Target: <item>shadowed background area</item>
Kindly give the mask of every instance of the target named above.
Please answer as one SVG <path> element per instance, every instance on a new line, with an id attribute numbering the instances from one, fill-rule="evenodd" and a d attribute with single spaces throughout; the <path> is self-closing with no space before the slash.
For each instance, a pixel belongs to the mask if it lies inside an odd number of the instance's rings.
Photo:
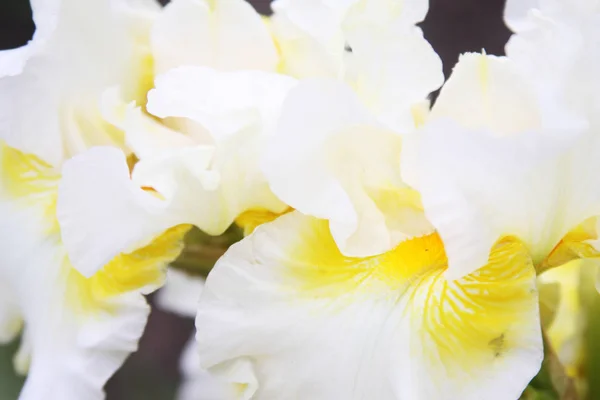
<path id="1" fill-rule="evenodd" d="M 193 331 L 193 320 L 185 319 L 155 309 L 152 313 L 138 352 L 131 356 L 118 373 L 112 378 L 107 387 L 107 400 L 173 400 L 180 377 L 178 366 L 180 354 L 184 345 Z M 422 26 L 426 36 L 443 60 L 445 73 L 448 75 L 462 52 L 484 50 L 489 54 L 503 55 L 503 48 L 510 35 L 502 20 L 503 0 L 430 0 L 430 11 Z M 0 49 L 14 48 L 25 44 L 31 37 L 35 28 L 31 18 L 31 11 L 28 0 L 0 0 Z M 15 376 L 10 360 L 16 349 L 16 343 L 10 346 L 0 347 L 0 400 L 12 400 L 17 398 L 22 379 Z M 270 0 L 252 0 L 250 1 L 263 15 L 270 12 Z"/>

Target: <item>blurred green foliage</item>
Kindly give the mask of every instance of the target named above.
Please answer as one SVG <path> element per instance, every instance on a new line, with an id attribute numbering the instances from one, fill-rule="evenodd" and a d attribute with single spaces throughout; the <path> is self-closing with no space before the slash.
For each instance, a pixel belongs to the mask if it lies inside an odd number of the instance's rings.
<path id="1" fill-rule="evenodd" d="M 16 375 L 13 368 L 12 359 L 18 348 L 18 342 L 16 339 L 13 343 L 4 346 L 0 346 L 0 400 L 13 400 L 17 399 L 20 390 L 23 384 L 24 380 L 23 378 Z"/>

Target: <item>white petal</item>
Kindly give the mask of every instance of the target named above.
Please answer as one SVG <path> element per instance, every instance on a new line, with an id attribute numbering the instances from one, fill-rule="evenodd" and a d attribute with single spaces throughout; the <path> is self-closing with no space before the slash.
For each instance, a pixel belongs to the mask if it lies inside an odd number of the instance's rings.
<path id="1" fill-rule="evenodd" d="M 307 34 L 321 40 L 328 40 L 338 35 L 341 31 L 341 23 L 344 16 L 352 4 L 356 3 L 358 0 L 336 0 L 332 1 L 324 0 L 278 0 L 273 2 L 272 7 L 276 15 L 282 15 L 292 23 Z"/>
<path id="2" fill-rule="evenodd" d="M 451 118 L 463 126 L 470 129 L 489 129 L 499 135 L 506 135 L 540 128 L 542 124 L 541 113 L 533 88 L 520 76 L 516 67 L 510 60 L 504 57 L 489 56 L 484 54 L 468 53 L 462 55 L 454 68 L 451 76 L 444 85 L 431 113 L 431 119 L 444 118 Z"/>
<path id="3" fill-rule="evenodd" d="M 449 277 L 457 278 L 471 272 L 484 264 L 492 244 L 502 236 L 515 236 L 524 241 L 530 250 L 536 263 L 543 261 L 566 234 L 590 217 L 598 215 L 600 202 L 600 186 L 594 183 L 593 171 L 598 170 L 598 158 L 594 156 L 600 149 L 599 139 L 589 135 L 578 136 L 562 131 L 525 132 L 508 137 L 498 137 L 487 131 L 469 131 L 448 120 L 440 120 L 429 125 L 420 135 L 417 147 L 405 147 L 418 152 L 414 157 L 416 168 L 404 166 L 417 172 L 419 189 L 427 215 L 444 240 L 450 262 Z"/>
<path id="4" fill-rule="evenodd" d="M 348 67 L 346 81 L 351 84 L 361 99 L 380 120 L 389 127 L 401 133 L 413 131 L 422 122 L 415 115 L 417 106 L 426 100 L 431 93 L 439 88 L 444 82 L 442 62 L 431 46 L 424 38 L 420 29 L 414 28 L 406 32 L 398 32 L 394 30 L 378 36 L 365 31 L 356 33 L 350 41 L 352 52 L 347 61 Z"/>
<path id="5" fill-rule="evenodd" d="M 507 54 L 531 84 L 536 88 L 540 102 L 548 108 L 550 114 L 567 111 L 586 118 L 590 121 L 594 129 L 600 125 L 599 111 L 600 107 L 600 98 L 597 93 L 600 88 L 600 80 L 596 73 L 600 52 L 593 42 L 600 34 L 600 25 L 596 22 L 600 11 L 600 3 L 593 6 L 585 0 L 568 5 L 556 2 L 556 10 L 548 10 L 544 9 L 544 13 L 533 13 L 529 18 L 531 28 L 512 36 L 506 47 Z M 587 10 L 595 6 L 596 10 Z"/>
<path id="6" fill-rule="evenodd" d="M 273 399 L 286 392 L 290 399 L 482 399 L 517 399 L 537 370 L 543 357 L 534 271 L 525 248 L 517 242 L 504 242 L 493 252 L 489 267 L 456 283 L 444 281 L 445 258 L 441 241 L 434 235 L 405 242 L 392 252 L 375 258 L 359 259 L 345 257 L 338 251 L 325 223 L 294 212 L 258 228 L 251 236 L 232 246 L 210 274 L 200 302 L 196 324 L 202 365 L 221 377 L 220 366 L 236 361 L 249 361 L 258 379 L 258 388 L 253 399 Z"/>
<path id="7" fill-rule="evenodd" d="M 505 5 L 504 16 L 505 21 L 509 28 L 515 31 L 525 30 L 531 27 L 531 26 L 528 20 L 528 14 L 533 10 L 539 8 L 540 0 L 507 0 Z"/>
<path id="8" fill-rule="evenodd" d="M 164 213 L 167 206 L 165 202 L 131 182 L 124 154 L 118 149 L 106 147 L 96 147 L 66 162 L 62 171 L 57 206 L 57 213 L 63 241 L 73 265 L 86 277 L 90 277 L 117 255 L 149 242 L 159 234 L 177 224 Z"/>
<path id="9" fill-rule="evenodd" d="M 208 66 L 224 70 L 246 69 L 274 70 L 278 62 L 277 51 L 266 26 L 262 22 L 260 15 L 244 0 L 175 0 L 168 5 L 156 23 L 152 35 L 152 45 L 157 65 L 157 73 L 163 73 L 172 68 L 184 65 Z"/>
<path id="10" fill-rule="evenodd" d="M 156 298 L 157 305 L 164 310 L 169 311 L 184 317 L 194 317 L 196 312 L 198 300 L 203 289 L 204 285 L 204 280 L 198 277 L 194 277 L 180 271 L 170 268 L 167 274 L 167 280 L 165 286 L 157 293 Z"/>
<path id="11" fill-rule="evenodd" d="M 140 186 L 150 186 L 159 191 L 169 202 L 169 211 L 178 221 L 192 224 L 211 235 L 220 235 L 232 224 L 239 215 L 248 210 L 259 209 L 280 213 L 286 209 L 286 205 L 273 195 L 266 180 L 258 167 L 258 158 L 262 143 L 250 132 L 243 132 L 224 139 L 216 149 L 208 146 L 198 146 L 171 152 L 164 152 L 161 156 L 140 161 L 136 166 L 133 173 L 133 179 Z"/>
<path id="12" fill-rule="evenodd" d="M 217 141 L 246 128 L 252 128 L 261 132 L 268 132 L 275 123 L 285 96 L 296 83 L 294 79 L 281 75 L 256 71 L 221 72 L 210 68 L 198 67 L 180 67 L 158 77 L 155 83 L 156 88 L 149 93 L 148 111 L 161 118 L 172 117 L 188 118 L 204 126 Z"/>
<path id="13" fill-rule="evenodd" d="M 159 155 L 163 151 L 168 151 L 181 148 L 194 146 L 195 142 L 192 138 L 169 128 L 143 112 L 140 107 L 136 107 L 133 103 L 128 104 L 123 100 L 118 87 L 113 87 L 105 91 L 102 98 L 102 114 L 109 122 L 123 131 L 125 135 L 125 141 L 127 145 L 135 154 L 140 159 L 152 157 Z"/>
<path id="14" fill-rule="evenodd" d="M 244 392 L 248 392 L 248 387 L 252 386 L 252 389 L 256 390 L 256 381 L 252 374 L 250 363 L 243 361 L 236 363 L 237 368 L 231 368 L 231 373 L 239 383 L 228 383 L 221 377 L 214 376 L 201 368 L 197 344 L 193 335 L 186 345 L 183 352 L 181 360 L 181 371 L 183 375 L 183 381 L 180 386 L 177 397 L 178 400 L 239 400 L 248 398 L 248 396 L 243 396 Z"/>
<path id="15" fill-rule="evenodd" d="M 350 9 L 344 20 L 344 30 L 348 33 L 357 30 L 363 30 L 382 31 L 399 26 L 406 27 L 413 26 L 425 19 L 429 8 L 429 1 L 425 0 L 357 0 Z"/>
<path id="16" fill-rule="evenodd" d="M 332 81 L 315 80 L 304 82 L 292 91 L 285 104 L 276 134 L 269 144 L 263 163 L 263 170 L 274 193 L 292 207 L 306 214 L 329 220 L 336 241 L 344 254 L 362 256 L 380 253 L 394 247 L 400 240 L 430 232 L 431 228 L 423 216 L 416 193 L 413 197 L 410 190 L 400 179 L 399 171 L 401 138 L 393 132 L 378 125 L 350 89 L 343 84 Z"/>
<path id="17" fill-rule="evenodd" d="M 8 76 L 0 77 L 0 137 L 10 145 L 26 153 L 35 154 L 55 166 L 59 166 L 65 155 L 65 147 L 70 153 L 79 151 L 90 141 L 100 140 L 103 144 L 110 139 L 112 132 L 99 121 L 98 104 L 100 95 L 106 87 L 117 84 L 126 84 L 129 78 L 134 38 L 128 34 L 126 21 L 120 19 L 110 2 L 96 0 L 85 3 L 73 0 L 56 1 L 36 1 L 33 6 L 36 26 L 42 29 L 26 47 L 17 50 L 21 55 L 28 53 L 26 58 L 20 56 L 20 66 L 11 65 Z M 101 132 L 96 131 L 101 126 Z"/>
<path id="18" fill-rule="evenodd" d="M 277 71 L 298 78 L 325 77 L 336 78 L 340 76 L 343 68 L 344 42 L 341 33 L 330 40 L 322 40 L 309 34 L 301 29 L 283 14 L 276 14 L 270 18 L 270 26 L 280 52 L 281 60 Z"/>
<path id="19" fill-rule="evenodd" d="M 537 100 L 535 92 L 519 74 L 509 59 L 471 54 L 462 57 L 444 88 L 431 114 L 432 121 L 423 131 L 405 142 L 402 170 L 405 178 L 420 190 L 427 216 L 445 241 L 450 262 L 449 277 L 460 277 L 473 271 L 486 262 L 490 247 L 503 235 L 513 235 L 524 241 L 530 249 L 536 263 L 542 262 L 565 234 L 588 218 L 595 215 L 594 205 L 600 193 L 589 174 L 597 168 L 593 153 L 598 145 L 592 135 L 579 136 L 584 125 L 562 112 L 549 113 Z"/>
<path id="20" fill-rule="evenodd" d="M 123 363 L 128 354 L 136 350 L 138 341 L 143 331 L 149 309 L 143 297 L 135 292 L 115 297 L 97 308 L 92 309 L 86 308 L 87 290 L 85 281 L 69 264 L 58 234 L 48 233 L 41 220 L 33 217 L 30 209 L 20 209 L 2 201 L 0 212 L 7 228 L 0 232 L 0 250 L 3 255 L 3 262 L 0 268 L 0 276 L 13 290 L 26 326 L 25 335 L 26 347 L 20 350 L 16 366 L 26 367 L 30 356 L 29 374 L 19 399 L 28 400 L 51 398 L 71 400 L 104 398 L 103 387 L 108 379 Z"/>

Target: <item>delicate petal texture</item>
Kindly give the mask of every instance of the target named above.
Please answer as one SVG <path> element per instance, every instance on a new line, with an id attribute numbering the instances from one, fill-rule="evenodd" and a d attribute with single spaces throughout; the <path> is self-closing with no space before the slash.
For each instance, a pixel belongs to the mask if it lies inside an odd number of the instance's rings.
<path id="1" fill-rule="evenodd" d="M 471 272 L 483 265 L 493 243 L 504 235 L 511 235 L 523 240 L 530 250 L 537 265 L 542 262 L 565 235 L 587 219 L 600 213 L 600 185 L 596 184 L 595 172 L 600 168 L 600 160 L 595 156 L 600 150 L 600 138 L 589 135 L 576 136 L 563 132 L 525 132 L 509 137 L 496 137 L 488 131 L 469 131 L 448 120 L 440 120 L 430 124 L 420 135 L 416 148 L 411 144 L 404 150 L 416 152 L 413 166 L 404 165 L 405 169 L 416 171 L 419 189 L 427 216 L 443 238 L 450 262 L 449 277 L 457 278 Z"/>
<path id="2" fill-rule="evenodd" d="M 536 88 L 539 98 L 552 113 L 565 110 L 587 119 L 592 125 L 593 130 L 600 126 L 600 99 L 598 95 L 600 88 L 600 79 L 596 73 L 600 54 L 600 50 L 596 43 L 600 33 L 600 1 L 581 0 L 567 3 L 554 1 L 542 2 L 541 10 L 530 13 L 528 21 L 530 25 L 527 29 L 519 30 L 512 37 L 506 47 L 507 54 L 515 63 L 524 75 Z"/>
<path id="3" fill-rule="evenodd" d="M 278 213 L 282 212 L 288 207 L 273 195 L 266 180 L 258 168 L 258 155 L 260 147 L 253 135 L 246 133 L 236 135 L 223 141 L 214 153 L 212 147 L 198 146 L 171 152 L 166 152 L 162 156 L 140 161 L 134 169 L 133 178 L 137 185 L 153 187 L 169 201 L 169 211 L 177 221 L 195 225 L 210 235 L 221 235 L 235 220 L 240 214 L 253 209 L 263 209 Z"/>
<path id="4" fill-rule="evenodd" d="M 135 293 L 128 293 L 90 302 L 94 283 L 85 279 L 72 268 L 60 241 L 60 235 L 55 231 L 48 231 L 46 217 L 45 202 L 37 201 L 44 196 L 54 197 L 55 188 L 46 187 L 45 182 L 32 179 L 30 183 L 30 200 L 36 199 L 35 204 L 4 198 L 0 201 L 0 212 L 4 227 L 0 231 L 0 251 L 3 258 L 0 267 L 0 281 L 10 286 L 13 295 L 12 300 L 17 304 L 26 326 L 23 343 L 15 361 L 20 372 L 30 371 L 20 399 L 31 400 L 46 398 L 72 400 L 104 398 L 103 387 L 109 377 L 120 367 L 127 355 L 137 348 L 137 342 L 143 331 L 149 309 L 143 297 Z M 39 185 L 37 191 L 33 191 L 34 185 Z M 42 210 L 34 209 L 41 206 Z"/>
<path id="5" fill-rule="evenodd" d="M 98 108 L 99 96 L 106 87 L 130 81 L 135 40 L 128 32 L 126 19 L 120 17 L 109 1 L 99 0 L 83 2 L 77 0 L 47 1 L 37 1 L 32 4 L 34 19 L 40 31 L 35 33 L 34 40 L 23 48 L 17 49 L 19 61 L 13 61 L 0 79 L 0 135 L 9 145 L 27 153 L 34 154 L 53 165 L 59 166 L 66 154 L 76 153 L 93 144 L 121 144 L 122 137 L 100 118 Z"/>
<path id="6" fill-rule="evenodd" d="M 109 122 L 117 127 L 125 133 L 125 141 L 127 145 L 139 159 L 149 158 L 159 155 L 166 150 L 173 150 L 192 146 L 196 143 L 192 138 L 185 135 L 166 126 L 142 111 L 143 110 L 132 103 L 127 104 L 122 98 L 117 87 L 113 87 L 105 91 L 102 100 L 102 114 Z"/>
<path id="7" fill-rule="evenodd" d="M 128 167 L 123 153 L 117 149 L 105 147 L 95 147 L 65 163 L 59 189 L 57 212 L 63 241 L 71 261 L 84 276 L 90 277 L 117 255 L 149 242 L 159 234 L 178 223 L 166 214 L 167 203 L 131 182 Z"/>
<path id="8" fill-rule="evenodd" d="M 158 77 L 156 81 L 156 88 L 149 93 L 148 111 L 161 118 L 172 117 L 187 118 L 205 127 L 217 142 L 228 136 L 250 128 L 264 135 L 271 131 L 279 115 L 282 103 L 290 89 L 297 83 L 294 79 L 281 75 L 256 71 L 221 72 L 210 68 L 198 67 L 180 67 Z"/>
<path id="9" fill-rule="evenodd" d="M 275 70 L 279 61 L 277 51 L 268 29 L 257 12 L 244 0 L 175 0 L 165 7 L 165 11 L 157 21 L 152 32 L 152 46 L 155 57 L 157 73 L 162 73 L 172 68 L 184 65 L 208 66 L 224 70 L 245 69 Z"/>
<path id="10" fill-rule="evenodd" d="M 25 325 L 21 346 L 15 358 L 15 367 L 21 373 L 28 373 L 28 378 L 19 399 L 34 400 L 44 398 L 73 400 L 90 399 L 104 399 L 103 388 L 110 376 L 121 366 L 128 354 L 136 350 L 138 341 L 143 331 L 149 310 L 143 295 L 162 284 L 166 265 L 178 256 L 182 248 L 182 238 L 187 230 L 186 226 L 170 229 L 150 244 L 130 253 L 118 254 L 87 279 L 74 268 L 63 244 L 56 215 L 57 194 L 60 177 L 53 168 L 36 157 L 2 145 L 0 155 L 0 169 L 2 188 L 0 200 L 0 219 L 4 222 L 0 231 L 0 251 L 2 258 L 0 269 L 0 282 L 10 287 L 10 299 L 17 305 Z"/>
<path id="11" fill-rule="evenodd" d="M 538 370 L 543 357 L 534 270 L 526 250 L 519 242 L 507 240 L 497 244 L 486 268 L 454 283 L 443 278 L 446 261 L 442 243 L 436 234 L 403 242 L 394 250 L 383 255 L 364 259 L 348 258 L 340 253 L 327 228 L 327 223 L 293 212 L 260 227 L 250 236 L 231 247 L 209 276 L 200 303 L 196 323 L 202 365 L 225 380 L 237 381 L 223 366 L 236 362 L 249 362 L 258 381 L 254 399 L 273 399 L 285 392 L 289 399 L 485 399 L 516 399 Z"/>
<path id="12" fill-rule="evenodd" d="M 296 26 L 310 36 L 324 40 L 331 39 L 340 33 L 341 23 L 347 11 L 357 0 L 275 0 L 272 5 L 275 15 L 283 15 Z"/>
<path id="13" fill-rule="evenodd" d="M 406 32 L 391 30 L 377 36 L 370 34 L 357 34 L 353 36 L 352 51 L 347 60 L 347 70 L 345 79 L 354 89 L 362 101 L 383 124 L 401 133 L 414 131 L 423 120 L 418 115 L 418 105 L 426 101 L 430 93 L 438 89 L 444 83 L 444 78 L 441 60 L 430 45 L 423 37 L 422 31 L 417 27 Z"/>
<path id="14" fill-rule="evenodd" d="M 567 1 L 561 0 L 507 0 L 505 8 L 504 19 L 509 28 L 518 33 L 534 30 L 537 25 L 535 21 L 540 17 L 545 19 L 566 20 L 571 20 L 574 18 L 588 17 L 596 13 L 600 12 L 600 1 L 596 0 L 571 0 Z"/>
<path id="15" fill-rule="evenodd" d="M 418 195 L 401 181 L 399 173 L 401 138 L 393 132 L 377 124 L 351 90 L 343 84 L 332 81 L 315 80 L 304 82 L 294 89 L 286 101 L 276 134 L 269 143 L 263 164 L 263 170 L 275 194 L 292 207 L 306 214 L 329 220 L 334 237 L 344 254 L 362 256 L 380 253 L 390 249 L 403 239 L 431 232 L 431 228 L 423 216 Z"/>
<path id="16" fill-rule="evenodd" d="M 356 0 L 349 10 L 344 20 L 344 29 L 348 35 L 355 31 L 362 31 L 366 30 L 375 31 L 384 31 L 391 28 L 400 27 L 407 27 L 415 25 L 425 19 L 429 8 L 429 0 Z"/>
<path id="17" fill-rule="evenodd" d="M 148 111 L 162 118 L 175 117 L 184 130 L 191 125 L 196 133 L 202 130 L 210 134 L 210 141 L 215 147 L 203 146 L 185 147 L 178 150 L 166 151 L 149 158 L 142 158 L 133 172 L 133 178 L 139 185 L 153 187 L 171 202 L 171 210 L 186 221 L 213 235 L 221 234 L 244 212 L 255 209 L 270 211 L 279 214 L 287 208 L 271 191 L 267 182 L 259 168 L 259 159 L 263 150 L 263 143 L 273 130 L 284 99 L 288 92 L 296 83 L 294 79 L 281 75 L 256 71 L 223 72 L 203 67 L 182 67 L 171 71 L 157 79 L 156 88 L 149 95 Z M 194 139 L 201 142 L 206 139 L 194 134 Z"/>
<path id="18" fill-rule="evenodd" d="M 336 78 L 342 75 L 343 67 L 344 45 L 343 38 L 340 34 L 330 39 L 326 40 L 311 36 L 296 25 L 285 15 L 277 13 L 270 18 L 270 27 L 280 53 L 280 63 L 277 71 L 298 78 L 331 77 Z"/>
<path id="19" fill-rule="evenodd" d="M 337 1 L 319 0 L 278 0 L 272 3 L 273 12 L 272 23 L 273 33 L 281 53 L 281 60 L 280 71 L 299 78 L 318 77 L 339 77 L 342 73 L 345 42 L 342 26 L 343 18 L 349 7 L 357 0 L 341 0 Z"/>
<path id="20" fill-rule="evenodd" d="M 156 297 L 157 305 L 164 310 L 172 312 L 181 316 L 191 318 L 195 316 L 198 300 L 204 287 L 204 280 L 198 277 L 191 276 L 184 272 L 171 268 L 168 272 L 165 286 L 159 291 Z"/>
<path id="21" fill-rule="evenodd" d="M 402 170 L 405 178 L 420 191 L 427 216 L 443 238 L 450 262 L 449 277 L 457 278 L 471 272 L 483 265 L 493 244 L 504 235 L 513 235 L 525 241 L 539 266 L 567 233 L 600 211 L 600 185 L 595 185 L 592 171 L 599 167 L 594 151 L 600 151 L 600 142 L 590 134 L 580 134 L 583 126 L 559 112 L 551 116 L 545 112 L 508 59 L 466 54 L 461 59 L 431 112 L 432 122 L 421 132 L 405 142 Z"/>
<path id="22" fill-rule="evenodd" d="M 482 54 L 468 53 L 461 56 L 451 76 L 444 86 L 431 113 L 431 119 L 451 118 L 463 126 L 470 129 L 491 129 L 495 135 L 509 135 L 524 131 L 540 128 L 542 124 L 539 107 L 533 89 L 518 73 L 513 63 L 508 58 L 489 56 Z"/>
<path id="23" fill-rule="evenodd" d="M 506 0 L 504 15 L 505 21 L 509 28 L 515 31 L 525 30 L 531 27 L 528 18 L 530 12 L 540 4 L 544 0 Z"/>

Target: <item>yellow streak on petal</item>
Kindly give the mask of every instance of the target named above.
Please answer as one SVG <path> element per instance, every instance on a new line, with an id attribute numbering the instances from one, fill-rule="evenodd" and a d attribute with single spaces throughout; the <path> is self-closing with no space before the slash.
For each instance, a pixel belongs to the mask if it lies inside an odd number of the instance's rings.
<path id="1" fill-rule="evenodd" d="M 537 265 L 538 273 L 542 273 L 550 269 L 562 266 L 573 260 L 591 258 L 599 258 L 600 252 L 591 244 L 587 241 L 593 241 L 598 239 L 598 234 L 596 230 L 596 226 L 597 222 L 595 216 L 585 221 L 567 234 L 554 248 L 548 256 L 542 262 Z"/>
<path id="2" fill-rule="evenodd" d="M 275 213 L 271 211 L 263 209 L 254 209 L 246 211 L 238 216 L 235 221 L 238 226 L 244 230 L 244 236 L 248 236 L 259 226 L 265 223 L 271 222 L 276 219 L 280 216 L 293 211 L 289 208 L 282 213 Z"/>
<path id="3" fill-rule="evenodd" d="M 271 17 L 267 16 L 262 16 L 261 18 L 263 23 L 265 24 L 269 32 L 274 45 L 277 52 L 279 61 L 274 71 L 280 74 L 285 74 L 287 70 L 282 44 L 278 38 L 274 33 L 273 28 Z"/>
<path id="4" fill-rule="evenodd" d="M 431 347 L 425 349 L 433 360 L 438 357 L 451 376 L 456 369 L 451 365 L 458 365 L 474 369 L 490 364 L 510 350 L 530 345 L 527 341 L 529 332 L 522 330 L 540 323 L 531 320 L 537 315 L 538 305 L 534 267 L 526 247 L 519 241 L 509 238 L 505 238 L 497 243 L 492 250 L 487 265 L 475 272 L 459 280 L 450 282 L 444 279 L 442 272 L 446 269 L 446 265 L 440 270 L 430 270 L 412 289 L 410 298 L 413 323 L 421 326 L 426 338 L 425 343 L 430 343 Z"/>
<path id="5" fill-rule="evenodd" d="M 61 176 L 54 168 L 34 155 L 24 153 L 0 142 L 0 178 L 2 192 L 10 198 L 30 207 L 40 210 L 44 219 L 48 224 L 48 234 L 59 232 L 58 222 L 55 217 L 58 182 Z"/>
<path id="6" fill-rule="evenodd" d="M 167 265 L 178 257 L 184 247 L 183 239 L 190 227 L 189 225 L 182 225 L 169 229 L 148 245 L 131 253 L 122 253 L 109 262 L 104 268 L 91 277 L 86 278 L 71 267 L 69 273 L 69 286 L 71 290 L 71 304 L 83 311 L 97 310 L 99 308 L 106 308 L 107 300 L 115 296 L 144 289 L 152 289 L 161 286 L 164 280 Z"/>
<path id="7" fill-rule="evenodd" d="M 430 102 L 427 100 L 413 105 L 410 110 L 416 128 L 421 128 L 425 125 L 430 109 Z"/>
<path id="8" fill-rule="evenodd" d="M 132 100 L 146 112 L 147 95 L 150 90 L 154 87 L 154 83 L 155 75 L 154 76 L 155 61 L 149 46 L 142 46 L 140 45 L 135 48 L 136 57 L 134 57 L 135 64 L 132 69 L 130 83 L 128 86 L 124 86 L 123 95 L 127 102 Z"/>
<path id="9" fill-rule="evenodd" d="M 521 242 L 511 238 L 502 239 L 493 248 L 487 265 L 458 281 L 447 281 L 444 276 L 448 264 L 442 241 L 436 233 L 402 242 L 393 250 L 385 254 L 364 258 L 347 257 L 340 253 L 329 231 L 327 222 L 314 220 L 301 228 L 296 242 L 292 244 L 286 253 L 289 257 L 286 265 L 295 284 L 310 299 L 328 299 L 337 307 L 343 307 L 362 298 L 378 298 L 404 308 L 413 330 L 418 332 L 425 348 L 415 349 L 429 356 L 431 363 L 440 362 L 447 366 L 456 365 L 460 371 L 489 364 L 509 350 L 523 345 L 519 340 L 524 340 L 523 325 L 527 327 L 537 314 L 538 302 L 535 281 L 536 276 L 533 264 L 526 248 Z M 453 374 L 451 367 L 447 373 Z"/>

